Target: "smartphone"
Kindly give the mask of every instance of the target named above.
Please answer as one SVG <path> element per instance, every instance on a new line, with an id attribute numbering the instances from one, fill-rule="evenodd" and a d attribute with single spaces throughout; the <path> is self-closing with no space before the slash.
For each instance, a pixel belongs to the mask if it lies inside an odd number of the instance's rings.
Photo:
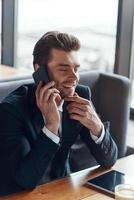
<path id="1" fill-rule="evenodd" d="M 44 84 L 48 84 L 46 83 L 50 82 L 49 76 L 47 70 L 47 66 L 43 65 L 41 65 L 38 69 L 38 70 L 33 73 L 33 78 L 35 82 L 36 85 L 38 85 L 41 80 Z"/>

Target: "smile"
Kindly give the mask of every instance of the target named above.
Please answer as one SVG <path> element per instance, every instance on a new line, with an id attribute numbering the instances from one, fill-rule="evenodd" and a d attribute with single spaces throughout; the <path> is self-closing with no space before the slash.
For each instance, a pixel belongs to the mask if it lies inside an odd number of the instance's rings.
<path id="1" fill-rule="evenodd" d="M 64 85 L 65 88 L 70 88 L 75 87 L 75 85 Z"/>

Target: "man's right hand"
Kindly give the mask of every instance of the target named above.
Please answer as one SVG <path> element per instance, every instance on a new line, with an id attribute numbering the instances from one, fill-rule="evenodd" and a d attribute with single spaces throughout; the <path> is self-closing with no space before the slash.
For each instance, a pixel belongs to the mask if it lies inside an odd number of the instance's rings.
<path id="1" fill-rule="evenodd" d="M 56 82 L 52 81 L 45 85 L 44 86 L 42 82 L 39 83 L 36 90 L 36 101 L 37 105 L 41 112 L 44 117 L 45 115 L 46 125 L 45 123 L 46 128 L 55 134 L 58 135 L 58 131 L 60 123 L 60 116 L 57 105 L 55 99 L 57 98 L 61 99 L 60 94 L 59 96 L 59 91 L 55 88 L 54 87 L 55 83 Z"/>

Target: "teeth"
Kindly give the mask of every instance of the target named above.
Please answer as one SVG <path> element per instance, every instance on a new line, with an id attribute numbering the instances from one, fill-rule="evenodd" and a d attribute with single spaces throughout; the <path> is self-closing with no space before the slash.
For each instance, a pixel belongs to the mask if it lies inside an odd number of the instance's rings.
<path id="1" fill-rule="evenodd" d="M 74 84 L 69 84 L 71 85 L 67 84 L 69 85 L 64 85 L 64 87 L 74 87 L 76 85 Z"/>
<path id="2" fill-rule="evenodd" d="M 69 87 L 70 88 L 75 86 L 73 85 L 66 85 L 63 87 Z"/>

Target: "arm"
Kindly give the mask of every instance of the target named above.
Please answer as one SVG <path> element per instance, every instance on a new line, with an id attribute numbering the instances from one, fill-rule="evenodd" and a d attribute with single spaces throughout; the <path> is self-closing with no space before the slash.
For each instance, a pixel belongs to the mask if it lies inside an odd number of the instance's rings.
<path id="1" fill-rule="evenodd" d="M 41 131 L 37 136 L 36 141 L 32 142 L 25 136 L 32 133 L 27 133 L 27 129 L 26 129 L 19 111 L 16 110 L 16 108 L 9 104 L 1 104 L 0 107 L 0 147 L 1 149 L 0 158 L 2 161 L 3 168 L 6 170 L 2 173 L 6 174 L 8 169 L 8 173 L 12 176 L 10 178 L 15 180 L 17 184 L 24 188 L 30 189 L 35 187 L 45 172 L 45 171 L 53 157 L 59 148 L 59 145 L 54 143 L 51 139 L 50 139 Z M 5 169 L 4 167 L 5 164 Z"/>
<path id="2" fill-rule="evenodd" d="M 100 138 L 102 133 L 102 128 L 103 126 L 101 121 L 94 109 L 94 106 L 92 105 L 90 92 L 87 86 L 86 88 L 82 90 L 84 91 L 83 94 L 84 98 L 77 95 L 67 98 L 66 100 L 71 102 L 68 107 L 68 111 L 71 119 L 74 119 L 80 122 L 83 126 L 83 128 L 81 132 L 81 137 L 91 151 L 91 152 L 96 159 L 98 163 L 102 165 L 103 166 L 108 167 L 112 166 L 115 162 L 117 158 L 117 147 L 115 143 L 111 137 L 110 134 L 106 128 L 105 127 L 105 132 L 104 136 L 102 140 L 99 144 L 96 144 L 93 140 L 92 135 L 93 135 L 98 138 Z"/>
<path id="3" fill-rule="evenodd" d="M 2 150 L 4 153 L 5 160 L 4 158 L 3 166 L 6 165 L 7 171 L 11 171 L 11 175 L 10 179 L 15 180 L 17 184 L 24 188 L 30 189 L 35 187 L 38 183 L 44 174 L 49 164 L 53 158 L 59 148 L 59 144 L 57 144 L 49 137 L 44 133 L 44 129 L 39 132 L 41 133 L 35 133 L 33 126 L 29 120 L 28 116 L 29 114 L 27 113 L 28 109 L 25 109 L 25 102 L 27 105 L 27 100 L 24 98 L 21 99 L 20 96 L 16 97 L 15 98 L 15 94 L 12 100 L 8 99 L 7 103 L 3 103 L 1 106 L 0 125 L 1 123 L 0 130 L 1 136 Z M 59 91 L 52 87 L 56 84 L 54 82 L 50 82 L 45 86 L 40 83 L 37 87 L 36 92 L 36 104 L 40 111 L 45 117 L 46 122 L 44 124 L 47 129 L 56 135 L 58 135 L 58 129 L 60 122 L 60 116 L 57 107 L 55 99 L 59 100 L 60 96 L 58 95 Z M 19 102 L 19 106 L 15 106 L 18 105 L 14 102 Z M 32 134 L 37 136 L 33 137 Z M 16 98 L 20 98 L 17 100 Z M 32 138 L 36 137 L 36 139 Z"/>
<path id="4" fill-rule="evenodd" d="M 99 164 L 104 167 L 110 167 L 115 163 L 117 159 L 118 151 L 117 147 L 115 143 L 110 135 L 110 134 L 106 127 L 105 130 L 105 135 L 101 143 L 100 144 L 96 144 L 95 141 L 94 142 L 89 134 L 89 130 L 84 127 L 82 128 L 80 135 L 81 135 L 81 139 L 84 141 L 87 146 L 98 163 Z"/>

